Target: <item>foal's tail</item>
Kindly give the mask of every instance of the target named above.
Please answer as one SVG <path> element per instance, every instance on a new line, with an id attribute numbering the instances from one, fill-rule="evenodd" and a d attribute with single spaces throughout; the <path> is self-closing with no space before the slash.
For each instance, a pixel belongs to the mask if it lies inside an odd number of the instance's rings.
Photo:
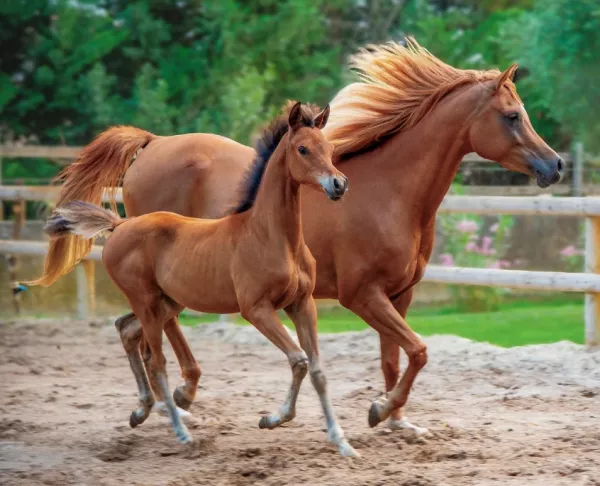
<path id="1" fill-rule="evenodd" d="M 71 201 L 62 206 L 55 209 L 48 220 L 44 230 L 52 240 L 63 237 L 67 235 L 74 235 L 82 237 L 89 240 L 93 238 L 103 231 L 111 231 L 127 220 L 122 218 L 114 212 L 99 206 L 80 201 Z"/>
<path id="2" fill-rule="evenodd" d="M 98 136 L 94 141 L 84 148 L 77 160 L 63 170 L 57 179 L 63 183 L 57 207 L 64 206 L 67 202 L 76 200 L 88 202 L 97 205 L 101 204 L 104 187 L 108 189 L 108 195 L 112 209 L 116 210 L 116 188 L 126 172 L 138 150 L 145 147 L 148 143 L 158 137 L 148 132 L 131 126 L 119 126 L 108 129 Z M 28 284 L 48 286 L 67 273 L 91 251 L 92 242 L 68 232 L 56 233 L 55 239 L 51 240 L 45 262 L 43 275 Z"/>

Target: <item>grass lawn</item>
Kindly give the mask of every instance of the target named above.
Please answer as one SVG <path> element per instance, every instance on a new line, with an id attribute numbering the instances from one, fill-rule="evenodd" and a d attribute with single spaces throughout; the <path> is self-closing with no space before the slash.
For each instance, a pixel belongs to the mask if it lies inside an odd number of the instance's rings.
<path id="1" fill-rule="evenodd" d="M 507 347 L 529 344 L 548 343 L 567 340 L 582 344 L 584 340 L 584 315 L 583 296 L 576 294 L 568 295 L 563 294 L 531 300 L 516 300 L 506 302 L 500 311 L 476 313 L 460 312 L 450 306 L 421 308 L 415 307 L 409 311 L 408 320 L 413 329 L 422 335 L 449 334 Z M 319 332 L 339 332 L 365 330 L 367 326 L 363 321 L 345 309 L 322 310 L 319 314 Z M 214 322 L 219 316 L 206 315 L 201 317 L 191 316 L 182 316 L 181 322 L 188 325 L 194 325 L 205 322 Z M 291 326 L 291 322 L 282 316 L 285 324 Z M 238 319 L 239 324 L 247 324 L 244 320 Z"/>

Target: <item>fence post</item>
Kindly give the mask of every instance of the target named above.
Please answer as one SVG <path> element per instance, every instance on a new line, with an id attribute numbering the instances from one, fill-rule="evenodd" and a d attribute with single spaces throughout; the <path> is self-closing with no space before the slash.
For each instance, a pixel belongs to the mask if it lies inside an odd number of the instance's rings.
<path id="1" fill-rule="evenodd" d="M 85 274 L 88 293 L 88 301 L 90 317 L 92 317 L 95 315 L 96 305 L 96 296 L 95 273 L 95 262 L 92 260 L 83 260 L 81 263 L 83 266 Z"/>
<path id="2" fill-rule="evenodd" d="M 585 224 L 585 261 L 585 272 L 600 273 L 600 217 L 587 217 Z M 595 346 L 599 344 L 600 328 L 600 294 L 585 294 L 585 342 L 587 346 Z"/>
<path id="3" fill-rule="evenodd" d="M 89 316 L 89 286 L 87 280 L 87 274 L 83 265 L 82 264 L 78 264 L 75 269 L 77 290 L 77 317 L 80 319 L 87 319 Z"/>
<path id="4" fill-rule="evenodd" d="M 583 143 L 579 142 L 574 144 L 573 161 L 572 191 L 572 196 L 579 197 L 583 195 L 583 180 L 584 160 L 584 156 Z"/>

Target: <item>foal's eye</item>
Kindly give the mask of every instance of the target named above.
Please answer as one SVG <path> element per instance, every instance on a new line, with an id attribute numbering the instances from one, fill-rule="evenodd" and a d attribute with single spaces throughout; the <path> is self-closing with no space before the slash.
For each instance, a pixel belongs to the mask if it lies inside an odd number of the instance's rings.
<path id="1" fill-rule="evenodd" d="M 306 155 L 308 152 L 308 150 L 303 146 L 299 146 L 298 148 L 298 152 L 302 155 Z"/>
<path id="2" fill-rule="evenodd" d="M 511 125 L 515 125 L 519 122 L 520 118 L 520 117 L 519 113 L 516 112 L 505 115 L 505 117 Z"/>

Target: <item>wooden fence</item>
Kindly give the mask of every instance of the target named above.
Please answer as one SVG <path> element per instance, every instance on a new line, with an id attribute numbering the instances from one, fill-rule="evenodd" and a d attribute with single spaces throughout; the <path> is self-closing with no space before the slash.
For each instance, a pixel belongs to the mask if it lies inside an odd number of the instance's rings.
<path id="1" fill-rule="evenodd" d="M 489 286 L 585 293 L 585 342 L 589 345 L 599 345 L 600 329 L 600 197 L 572 197 L 566 198 L 538 197 L 446 196 L 440 208 L 440 212 L 454 213 L 543 215 L 561 215 L 586 217 L 586 273 L 551 272 L 452 267 L 428 265 L 423 281 L 449 284 Z M 93 313 L 94 299 L 93 266 L 77 265 L 78 313 L 79 317 L 86 317 Z M 54 200 L 58 188 L 50 188 L 0 186 L 0 199 L 42 201 Z M 32 241 L 0 240 L 0 253 L 44 255 L 47 250 L 47 242 Z M 94 246 L 87 260 L 96 261 L 101 259 L 102 246 Z M 119 190 L 117 197 L 121 197 Z"/>

